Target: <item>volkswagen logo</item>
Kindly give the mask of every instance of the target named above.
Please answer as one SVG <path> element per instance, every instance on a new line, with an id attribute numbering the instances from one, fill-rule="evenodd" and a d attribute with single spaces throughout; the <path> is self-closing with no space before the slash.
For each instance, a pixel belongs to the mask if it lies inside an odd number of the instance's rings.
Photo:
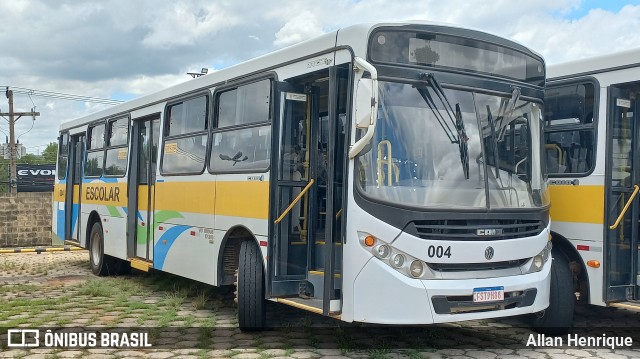
<path id="1" fill-rule="evenodd" d="M 493 258 L 494 254 L 494 249 L 490 246 L 485 249 L 485 257 L 487 260 L 491 260 Z"/>

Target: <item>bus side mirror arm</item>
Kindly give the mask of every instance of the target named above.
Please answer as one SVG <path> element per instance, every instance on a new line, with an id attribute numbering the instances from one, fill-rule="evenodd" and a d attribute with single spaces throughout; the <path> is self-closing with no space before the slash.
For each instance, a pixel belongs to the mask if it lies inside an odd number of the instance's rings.
<path id="1" fill-rule="evenodd" d="M 349 150 L 349 158 L 353 159 L 360 153 L 371 140 L 375 131 L 377 120 L 378 88 L 378 77 L 375 67 L 363 59 L 355 56 L 355 66 L 357 82 L 355 101 L 355 119 L 357 128 L 366 128 L 367 130 L 364 136 L 351 146 Z M 369 72 L 371 76 L 370 80 L 362 77 L 365 71 Z"/>

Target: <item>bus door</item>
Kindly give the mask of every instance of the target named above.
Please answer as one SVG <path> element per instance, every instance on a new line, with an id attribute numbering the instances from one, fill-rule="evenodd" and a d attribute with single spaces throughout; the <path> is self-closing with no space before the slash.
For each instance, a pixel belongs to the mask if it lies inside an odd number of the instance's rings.
<path id="1" fill-rule="evenodd" d="M 637 290 L 638 282 L 638 236 L 640 215 L 638 202 L 640 194 L 638 143 L 639 120 L 638 107 L 638 102 L 635 98 L 640 91 L 640 84 L 634 87 L 624 86 L 611 86 L 609 90 L 609 118 L 607 142 L 606 189 L 606 205 L 607 211 L 605 221 L 604 265 L 605 277 L 605 301 L 617 301 L 639 299 Z"/>
<path id="2" fill-rule="evenodd" d="M 65 194 L 65 232 L 65 240 L 78 242 L 80 237 L 80 221 L 81 191 L 83 172 L 83 164 L 85 144 L 85 134 L 71 135 L 69 157 L 68 162 L 69 166 L 68 170 Z"/>
<path id="3" fill-rule="evenodd" d="M 157 162 L 157 153 L 160 125 L 160 118 L 155 114 L 153 117 L 148 117 L 133 120 L 132 133 L 132 150 L 128 183 L 127 254 L 129 258 L 136 258 L 148 261 L 153 261 L 153 241 L 154 227 L 153 223 L 154 205 L 154 190 Z"/>
<path id="4" fill-rule="evenodd" d="M 343 173 L 343 169 L 334 170 L 336 163 L 345 164 L 335 159 L 345 151 L 334 149 L 338 143 L 343 146 L 345 142 L 336 139 L 340 136 L 344 137 L 344 132 L 336 130 L 338 121 L 336 68 L 331 68 L 299 79 L 278 83 L 276 94 L 276 115 L 274 119 L 273 154 L 270 181 L 271 185 L 270 236 L 268 252 L 268 272 L 267 297 L 280 297 L 279 301 L 288 300 L 311 311 L 328 315 L 339 311 L 339 284 L 335 280 L 339 275 L 339 260 L 336 254 L 342 227 L 338 225 L 336 213 L 342 200 L 342 178 L 335 173 Z"/>

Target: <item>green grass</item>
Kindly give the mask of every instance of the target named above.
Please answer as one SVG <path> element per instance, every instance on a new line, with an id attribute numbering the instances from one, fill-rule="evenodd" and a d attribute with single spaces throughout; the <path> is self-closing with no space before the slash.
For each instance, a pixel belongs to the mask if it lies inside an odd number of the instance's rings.
<path id="1" fill-rule="evenodd" d="M 36 285 L 28 284 L 8 284 L 6 285 L 0 286 L 0 294 L 15 293 L 23 293 L 27 294 L 36 292 L 41 290 L 41 287 Z"/>
<path id="2" fill-rule="evenodd" d="M 0 270 L 5 271 L 13 270 L 18 269 L 18 266 L 16 262 L 8 261 L 3 261 L 1 262 L 0 263 Z"/>
<path id="3" fill-rule="evenodd" d="M 390 350 L 381 348 L 382 349 L 370 349 L 368 353 L 370 358 L 377 359 L 382 359 L 389 358 L 389 351 Z"/>
<path id="4" fill-rule="evenodd" d="M 79 295 L 86 295 L 92 297 L 110 297 L 118 295 L 120 292 L 118 287 L 113 285 L 110 280 L 106 279 L 91 279 L 86 282 L 82 284 L 78 292 Z"/>
<path id="5" fill-rule="evenodd" d="M 285 351 L 285 356 L 287 357 L 291 356 L 294 352 L 294 349 L 290 348 L 287 348 Z"/>
<path id="6" fill-rule="evenodd" d="M 166 295 L 160 303 L 164 305 L 176 310 L 180 309 L 188 294 L 182 290 L 178 289 Z"/>
<path id="7" fill-rule="evenodd" d="M 208 351 L 210 350 L 206 349 L 200 349 L 196 354 L 197 357 L 201 359 L 209 358 Z"/>
<path id="8" fill-rule="evenodd" d="M 197 310 L 203 309 L 206 307 L 208 299 L 208 293 L 204 290 L 200 290 L 199 288 L 195 297 L 192 303 L 193 304 L 193 308 Z"/>

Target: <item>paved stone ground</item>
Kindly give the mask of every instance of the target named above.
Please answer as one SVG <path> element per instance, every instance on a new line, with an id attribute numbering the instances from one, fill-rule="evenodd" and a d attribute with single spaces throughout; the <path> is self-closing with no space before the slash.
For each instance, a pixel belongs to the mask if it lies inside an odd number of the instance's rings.
<path id="1" fill-rule="evenodd" d="M 233 290 L 229 288 L 214 288 L 164 273 L 134 273 L 124 277 L 96 278 L 89 271 L 87 251 L 72 252 L 0 254 L 0 358 L 71 358 L 75 357 L 112 358 L 142 357 L 149 358 L 232 358 L 239 359 L 288 357 L 297 359 L 312 358 L 505 358 L 640 358 L 640 349 L 621 349 L 568 347 L 528 348 L 524 345 L 532 332 L 519 319 L 485 320 L 456 323 L 444 326 L 398 327 L 377 327 L 343 323 L 285 306 L 268 303 L 268 321 L 275 327 L 260 333 L 243 333 L 239 331 L 233 301 Z M 98 349 L 33 348 L 29 350 L 7 348 L 6 329 L 17 327 L 52 328 L 61 337 L 60 328 L 93 332 L 146 332 L 153 347 L 145 349 L 116 348 Z M 602 336 L 600 328 L 614 328 L 617 334 L 634 337 L 636 347 L 640 346 L 640 313 L 608 308 L 580 306 L 576 319 L 576 332 L 581 335 Z"/>

